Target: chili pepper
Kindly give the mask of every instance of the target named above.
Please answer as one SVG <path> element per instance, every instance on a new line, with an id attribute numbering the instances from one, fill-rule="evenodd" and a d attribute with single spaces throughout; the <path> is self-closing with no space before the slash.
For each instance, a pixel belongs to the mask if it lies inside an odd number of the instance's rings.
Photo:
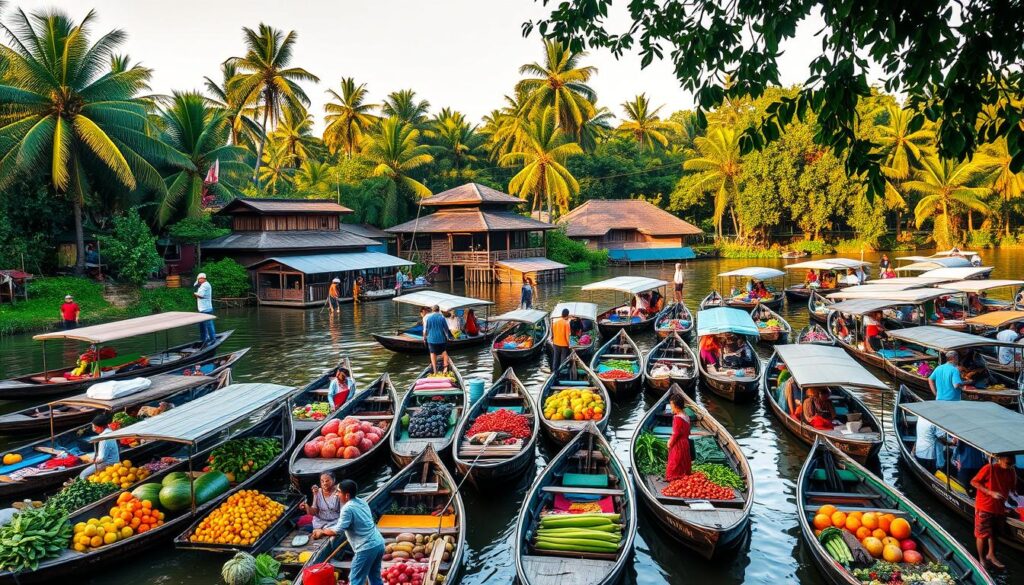
<path id="1" fill-rule="evenodd" d="M 532 433 L 527 417 L 504 409 L 482 414 L 475 419 L 473 423 L 467 431 L 466 436 L 472 436 L 480 433 L 495 432 L 503 432 L 515 438 L 524 439 L 529 438 Z"/>

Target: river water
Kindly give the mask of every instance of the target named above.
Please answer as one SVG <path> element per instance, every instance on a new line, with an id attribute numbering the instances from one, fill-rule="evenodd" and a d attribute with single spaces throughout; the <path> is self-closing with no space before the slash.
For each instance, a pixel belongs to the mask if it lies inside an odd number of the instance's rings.
<path id="1" fill-rule="evenodd" d="M 737 438 L 754 474 L 755 498 L 750 541 L 730 560 L 705 561 L 660 531 L 644 509 L 632 561 L 623 582 L 645 584 L 824 583 L 802 542 L 796 521 L 795 482 L 808 448 L 785 431 L 760 402 L 736 405 L 701 391 L 700 400 Z M 327 311 L 260 308 L 219 310 L 217 330 L 235 329 L 223 350 L 252 347 L 252 351 L 234 368 L 234 380 L 302 385 L 347 354 L 358 378 L 364 384 L 387 370 L 401 391 L 425 365 L 425 358 L 391 353 L 372 341 L 371 332 L 391 332 L 414 319 L 414 310 L 387 301 L 346 307 L 332 319 Z M 478 493 L 467 485 L 464 495 L 468 525 L 463 584 L 497 584 L 514 582 L 513 539 L 517 511 L 536 472 L 529 472 L 514 484 L 492 493 Z M 169 542 L 81 581 L 106 585 L 156 583 L 163 585 L 219 583 L 223 557 L 172 550 Z M 972 526 L 944 507 L 901 469 L 895 440 L 890 433 L 880 456 L 881 474 L 953 533 L 969 550 L 973 550 Z M 671 279 L 671 266 L 610 268 L 594 273 L 570 275 L 563 283 L 541 285 L 534 303 L 549 308 L 561 299 L 594 301 L 603 309 L 618 301 L 613 294 L 582 292 L 581 285 L 614 275 L 631 274 Z M 741 260 L 713 259 L 686 263 L 686 300 L 692 311 L 715 283 L 715 274 L 747 265 L 783 267 L 785 260 Z M 41 368 L 38 344 L 29 335 L 0 338 L 0 379 Z M 608 434 L 622 460 L 628 460 L 628 443 L 633 428 L 651 402 L 641 394 L 634 399 L 613 404 Z M 494 300 L 493 315 L 515 307 L 519 298 L 518 286 L 456 284 L 450 292 Z M 456 353 L 454 359 L 466 378 L 493 379 L 497 374 L 486 346 Z M 990 251 L 982 255 L 986 265 L 996 265 L 995 278 L 1019 278 L 1024 271 L 1024 254 L 1011 251 Z M 528 387 L 538 391 L 550 372 L 545 359 L 515 366 L 516 373 Z M 1004 550 L 1001 557 L 1011 570 L 996 579 L 1001 583 L 1024 583 L 1024 561 Z M 48 344 L 48 363 L 72 362 L 79 347 Z M 806 306 L 793 303 L 780 311 L 796 330 L 808 323 Z M 888 393 L 882 402 L 876 394 L 861 397 L 888 424 L 893 395 Z M 362 489 L 371 490 L 393 473 L 383 457 L 376 474 L 361 479 Z M 536 460 L 539 470 L 556 451 L 543 441 Z M 635 340 L 645 352 L 657 342 L 652 332 L 638 335 Z M 150 349 L 142 340 L 118 345 L 122 352 Z M 190 330 L 173 332 L 171 343 L 196 335 Z M 0 413 L 22 408 L 26 403 L 0 403 Z M 766 360 L 772 350 L 759 344 L 758 353 Z M 877 256 L 869 254 L 864 259 L 875 262 Z"/>

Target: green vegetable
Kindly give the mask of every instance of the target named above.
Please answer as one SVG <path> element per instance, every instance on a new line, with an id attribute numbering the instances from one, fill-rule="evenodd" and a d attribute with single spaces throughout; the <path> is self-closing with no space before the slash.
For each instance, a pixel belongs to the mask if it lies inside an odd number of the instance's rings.
<path id="1" fill-rule="evenodd" d="M 123 428 L 131 425 L 137 423 L 140 419 L 127 414 L 126 412 L 117 412 L 112 417 L 112 422 L 119 424 L 120 428 Z"/>
<path id="2" fill-rule="evenodd" d="M 282 448 L 279 440 L 275 438 L 255 437 L 247 437 L 228 441 L 213 450 L 209 459 L 211 469 L 233 475 L 236 482 L 240 482 L 246 479 L 254 472 L 266 466 L 280 453 Z"/>
<path id="3" fill-rule="evenodd" d="M 59 492 L 46 501 L 46 506 L 68 515 L 113 493 L 117 492 L 120 488 L 116 484 L 108 483 L 91 482 L 76 478 L 69 483 Z"/>
<path id="4" fill-rule="evenodd" d="M 537 538 L 552 538 L 556 539 L 561 538 L 580 538 L 618 543 L 621 539 L 621 533 L 617 534 L 598 530 L 578 529 L 542 529 L 537 530 Z"/>
<path id="5" fill-rule="evenodd" d="M 596 541 L 584 540 L 578 539 L 574 540 L 562 539 L 555 541 L 548 539 L 542 539 L 538 538 L 534 546 L 541 550 L 572 551 L 584 552 L 613 553 L 618 550 L 618 546 L 613 544 Z"/>
<path id="6" fill-rule="evenodd" d="M 255 579 L 257 566 L 254 558 L 246 552 L 239 552 L 230 560 L 225 563 L 222 568 L 222 577 L 227 585 L 249 585 Z"/>
<path id="7" fill-rule="evenodd" d="M 583 529 L 590 531 L 597 531 L 611 533 L 615 532 L 619 529 L 613 524 L 609 523 L 609 524 L 601 526 L 590 527 Z M 546 530 L 552 532 L 581 530 L 580 528 L 570 527 L 559 527 L 555 528 L 542 528 L 542 530 Z"/>
<path id="8" fill-rule="evenodd" d="M 714 463 L 699 463 L 692 466 L 693 472 L 701 472 L 712 482 L 720 486 L 733 488 L 739 490 L 745 490 L 745 482 L 732 468 L 726 465 Z"/>
<path id="9" fill-rule="evenodd" d="M 58 556 L 65 551 L 73 535 L 73 530 L 66 513 L 53 507 L 46 506 L 39 508 L 31 508 L 16 514 L 9 523 L 0 527 L 0 570 L 16 572 L 26 569 L 35 570 L 40 561 Z"/>
<path id="10" fill-rule="evenodd" d="M 843 539 L 841 531 L 835 527 L 830 527 L 823 530 L 818 537 L 819 541 L 824 547 L 830 556 L 839 563 L 848 564 L 853 561 L 852 553 Z"/>
<path id="11" fill-rule="evenodd" d="M 256 580 L 269 579 L 276 581 L 280 570 L 281 563 L 276 560 L 270 555 L 266 553 L 261 553 L 255 558 L 256 572 Z"/>
<path id="12" fill-rule="evenodd" d="M 218 471 L 206 472 L 194 481 L 194 489 L 197 506 L 206 503 L 223 494 L 230 489 L 230 483 L 226 475 Z"/>
<path id="13" fill-rule="evenodd" d="M 643 431 L 638 435 L 635 447 L 635 454 L 638 467 L 642 475 L 653 475 L 664 476 L 668 454 L 667 442 L 648 431 Z"/>

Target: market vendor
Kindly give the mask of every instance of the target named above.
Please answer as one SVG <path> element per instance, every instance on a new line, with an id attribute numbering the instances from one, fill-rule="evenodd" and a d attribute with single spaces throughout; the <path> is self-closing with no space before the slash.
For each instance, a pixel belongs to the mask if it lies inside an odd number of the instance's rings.
<path id="1" fill-rule="evenodd" d="M 333 410 L 339 408 L 355 393 L 355 382 L 346 368 L 338 367 L 335 372 L 329 383 L 327 400 Z"/>
<path id="2" fill-rule="evenodd" d="M 480 334 L 480 329 L 479 322 L 476 317 L 474 309 L 470 308 L 466 312 L 464 328 L 465 333 L 469 336 L 476 336 Z"/>
<path id="3" fill-rule="evenodd" d="M 836 413 L 829 396 L 829 392 L 827 388 L 807 388 L 806 393 L 807 398 L 804 401 L 802 407 L 802 415 L 805 422 L 815 428 L 821 430 L 832 430 L 834 426 L 833 422 L 836 416 Z"/>
<path id="4" fill-rule="evenodd" d="M 928 381 L 931 392 L 936 396 L 936 400 L 957 401 L 961 400 L 961 391 L 964 385 L 958 365 L 960 355 L 954 350 L 949 350 L 945 354 L 946 361 L 935 369 L 929 376 Z"/>
<path id="5" fill-rule="evenodd" d="M 722 362 L 724 367 L 731 368 L 746 368 L 751 366 L 755 361 L 748 344 L 742 342 L 739 336 L 734 334 L 729 334 L 722 349 Z"/>
<path id="6" fill-rule="evenodd" d="M 699 357 L 706 366 L 717 368 L 721 361 L 721 347 L 718 339 L 716 335 L 707 335 L 700 339 Z"/>
<path id="7" fill-rule="evenodd" d="M 692 473 L 692 465 L 690 440 L 691 422 L 685 411 L 686 405 L 684 398 L 679 392 L 672 392 L 669 401 L 673 415 L 672 420 L 672 432 L 667 445 L 668 452 L 665 475 L 666 481 L 670 482 L 687 476 Z"/>
<path id="8" fill-rule="evenodd" d="M 385 549 L 385 541 L 377 527 L 372 510 L 363 499 L 357 497 L 358 486 L 354 481 L 346 479 L 341 482 L 339 489 L 343 505 L 338 521 L 332 526 L 312 532 L 314 540 L 323 536 L 335 536 L 343 532 L 354 554 L 349 575 L 351 584 L 363 584 L 368 580 L 372 583 L 381 583 L 380 576 L 381 564 Z"/>
<path id="9" fill-rule="evenodd" d="M 975 388 L 985 388 L 989 386 L 991 382 L 991 375 L 984 359 L 978 351 L 968 348 L 960 350 L 960 355 L 959 368 L 961 373 L 961 377 L 971 386 Z"/>
<path id="10" fill-rule="evenodd" d="M 864 315 L 863 322 L 865 333 L 865 351 L 876 352 L 882 349 L 882 339 L 888 335 L 882 325 L 883 317 L 881 311 L 874 311 Z"/>
<path id="11" fill-rule="evenodd" d="M 320 530 L 330 526 L 336 522 L 340 516 L 342 502 L 340 496 L 340 492 L 336 484 L 335 478 L 332 472 L 327 471 L 320 474 L 319 483 L 312 486 L 312 496 L 311 503 L 302 502 L 299 507 L 312 517 L 310 530 Z"/>
<path id="12" fill-rule="evenodd" d="M 120 458 L 118 444 L 116 439 L 107 439 L 98 442 L 98 446 L 96 450 L 96 455 L 92 463 L 82 470 L 79 476 L 82 480 L 97 472 L 101 471 L 107 467 L 119 462 Z M 110 428 L 111 416 L 108 412 L 101 412 L 94 417 L 92 421 L 92 429 L 95 434 L 99 436 L 112 432 Z"/>

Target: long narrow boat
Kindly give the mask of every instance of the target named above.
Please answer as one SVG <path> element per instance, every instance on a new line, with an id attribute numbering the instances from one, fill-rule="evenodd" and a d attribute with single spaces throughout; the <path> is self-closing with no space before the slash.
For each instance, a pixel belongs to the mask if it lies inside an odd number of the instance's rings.
<path id="1" fill-rule="evenodd" d="M 697 360 L 691 348 L 680 336 L 674 334 L 667 337 L 656 345 L 646 356 L 643 367 L 643 378 L 645 389 L 651 396 L 661 396 L 674 384 L 679 386 L 684 391 L 692 394 L 695 390 L 698 378 Z"/>
<path id="2" fill-rule="evenodd" d="M 450 386 L 444 388 L 434 387 L 417 389 L 418 381 L 433 378 L 431 366 L 427 366 L 411 384 L 403 397 L 399 407 L 395 412 L 393 432 L 388 436 L 392 461 L 400 467 L 408 466 L 429 444 L 440 457 L 448 457 L 455 437 L 455 429 L 468 410 L 468 403 L 466 387 L 460 372 L 452 362 L 447 376 L 440 379 L 450 381 Z M 440 425 L 446 429 L 442 436 L 416 437 L 410 436 L 411 418 L 429 404 L 446 404 L 451 406 L 452 416 Z"/>
<path id="3" fill-rule="evenodd" d="M 765 305 L 774 310 L 780 309 L 785 298 L 784 294 L 773 289 L 769 289 L 770 295 L 766 298 L 752 298 L 749 294 L 745 295 L 734 294 L 727 297 L 723 294 L 720 306 L 730 307 L 749 311 L 759 305 Z M 784 272 L 773 268 L 759 267 L 753 266 L 721 273 L 717 276 L 722 282 L 731 284 L 746 280 L 750 283 L 762 283 L 766 280 L 785 276 Z M 730 290 L 744 290 L 737 286 L 730 286 Z M 724 286 L 717 290 L 727 290 Z"/>
<path id="4" fill-rule="evenodd" d="M 447 470 L 438 453 L 428 444 L 410 463 L 365 499 L 377 520 L 377 526 L 388 545 L 395 543 L 397 537 L 403 533 L 421 537 L 426 540 L 432 537 L 442 539 L 451 545 L 451 552 L 446 553 L 431 578 L 434 583 L 458 584 L 466 549 L 467 520 L 461 494 L 454 479 Z M 306 562 L 305 567 L 327 562 L 331 564 L 346 581 L 351 567 L 352 552 L 343 534 L 332 538 Z M 382 569 L 386 570 L 401 559 L 383 561 Z M 301 573 L 292 585 L 302 585 L 303 581 Z M 430 510 L 425 514 L 419 510 Z"/>
<path id="5" fill-rule="evenodd" d="M 861 286 L 850 287 L 841 291 L 828 295 L 832 300 L 882 299 L 891 301 L 891 306 L 884 313 L 885 323 L 891 328 L 898 328 L 931 325 L 957 331 L 966 331 L 969 327 L 965 319 L 966 315 L 961 311 L 956 312 L 951 309 L 952 300 L 959 296 L 966 299 L 966 294 L 953 290 L 941 288 L 924 288 L 906 284 L 902 290 L 891 290 L 889 284 L 870 284 Z"/>
<path id="6" fill-rule="evenodd" d="M 836 346 L 837 344 L 835 339 L 826 328 L 819 324 L 812 322 L 798 332 L 796 338 L 796 344 L 805 344 L 831 346 Z"/>
<path id="7" fill-rule="evenodd" d="M 655 322 L 655 330 L 658 337 L 663 339 L 675 333 L 685 340 L 689 340 L 692 336 L 695 321 L 691 312 L 685 303 L 681 301 L 670 304 L 661 312 Z"/>
<path id="8" fill-rule="evenodd" d="M 932 473 L 922 465 L 914 455 L 917 433 L 918 415 L 907 409 L 926 404 L 933 409 L 936 402 L 923 402 L 919 396 L 902 384 L 898 391 L 893 417 L 893 423 L 899 443 L 902 464 L 909 469 L 914 477 L 940 501 L 970 523 L 975 517 L 974 498 L 967 493 L 967 486 L 960 485 L 955 478 L 957 472 L 949 466 Z M 1024 428 L 1024 417 L 1007 409 L 1002 409 L 983 414 L 995 418 L 977 419 L 968 412 L 978 409 L 992 408 L 982 403 L 948 402 L 950 406 L 963 406 L 955 415 L 966 425 L 970 425 L 974 428 L 968 431 L 952 427 L 949 423 L 954 421 L 952 415 L 942 422 L 941 429 L 958 438 L 963 437 L 973 446 L 980 449 L 987 447 L 987 437 L 979 436 L 988 428 L 998 429 L 1002 432 L 1014 433 L 1020 438 L 1019 429 Z M 998 536 L 1001 542 L 1024 551 L 1024 521 L 1011 515 L 1007 517 Z M 949 450 L 945 460 L 950 463 L 952 458 Z M 1018 483 L 1022 482 L 1021 471 L 1018 467 Z"/>
<path id="9" fill-rule="evenodd" d="M 653 307 L 648 308 L 641 316 L 631 316 L 632 311 L 635 307 L 637 297 L 656 290 L 665 288 L 668 283 L 662 280 L 637 276 L 620 276 L 582 286 L 583 291 L 612 291 L 620 293 L 633 299 L 622 305 L 610 308 L 597 316 L 597 324 L 603 337 L 610 337 L 623 330 L 633 333 L 651 329 L 656 320 L 664 313 L 665 309 L 659 310 Z"/>
<path id="10" fill-rule="evenodd" d="M 226 430 L 254 418 L 273 418 L 280 422 L 273 431 L 268 429 L 263 437 L 277 437 L 283 449 L 266 465 L 232 486 L 229 491 L 205 503 L 173 515 L 169 512 L 163 525 L 86 552 L 76 552 L 70 548 L 54 558 L 43 560 L 35 570 L 15 575 L 9 572 L 0 572 L 0 583 L 54 583 L 57 578 L 79 580 L 102 566 L 138 558 L 141 553 L 175 535 L 196 517 L 213 509 L 232 494 L 256 484 L 284 461 L 294 442 L 286 399 L 296 389 L 272 384 L 236 384 L 186 405 L 111 433 L 108 438 L 119 439 L 147 437 L 155 441 L 188 444 L 192 452 L 201 452 L 204 442 L 214 440 Z M 83 509 L 68 519 L 72 525 L 106 515 L 110 502 L 101 501 Z"/>
<path id="11" fill-rule="evenodd" d="M 853 388 L 887 392 L 888 387 L 838 347 L 798 344 L 778 346 L 767 367 L 762 387 L 764 401 L 778 420 L 792 433 L 809 446 L 820 436 L 831 440 L 836 447 L 862 463 L 876 457 L 882 445 L 881 422 L 850 389 Z M 793 392 L 797 394 L 796 399 L 801 400 L 807 390 L 812 388 L 819 392 L 826 389 L 830 392 L 837 419 L 844 424 L 830 430 L 816 428 L 800 417 L 791 415 L 786 406 L 786 397 L 778 385 L 779 375 L 783 369 L 788 370 L 794 383 Z"/>
<path id="12" fill-rule="evenodd" d="M 863 323 L 865 315 L 878 313 L 897 304 L 892 301 L 872 299 L 854 299 L 846 301 L 838 302 L 831 306 L 826 328 L 835 340 L 838 346 L 842 348 L 858 361 L 883 370 L 885 359 L 878 353 L 866 348 Z"/>
<path id="13" fill-rule="evenodd" d="M 597 325 L 597 307 L 594 303 L 580 302 L 560 302 L 551 310 L 550 317 L 552 324 L 556 319 L 560 319 L 563 309 L 567 309 L 571 319 L 579 319 L 582 326 L 582 333 L 577 337 L 570 338 L 570 349 L 578 354 L 582 359 L 587 360 L 592 356 L 598 344 L 600 337 Z M 545 344 L 549 350 L 553 350 L 551 327 Z"/>
<path id="14" fill-rule="evenodd" d="M 757 357 L 750 339 L 759 335 L 757 327 L 746 311 L 725 307 L 719 307 L 698 312 L 698 345 L 705 336 L 734 335 L 740 337 L 740 342 L 750 361 L 738 368 L 726 367 L 722 365 L 705 364 L 703 359 L 697 359 L 700 377 L 710 390 L 716 394 L 731 401 L 744 401 L 752 399 L 757 395 L 763 371 L 761 362 Z"/>
<path id="15" fill-rule="evenodd" d="M 62 430 L 88 422 L 100 410 L 108 410 L 91 405 L 87 394 L 83 393 L 46 404 L 31 407 L 0 416 L 0 434 L 9 435 L 20 435 Z M 216 378 L 229 369 L 251 349 L 244 348 L 237 351 L 219 355 L 149 378 L 154 383 L 144 391 L 125 397 L 120 403 L 115 412 L 123 411 L 135 416 L 139 407 L 172 397 L 168 392 L 180 391 L 178 384 L 167 384 L 176 377 L 199 375 Z"/>
<path id="16" fill-rule="evenodd" d="M 266 551 L 279 542 L 282 537 L 292 529 L 297 519 L 305 513 L 299 508 L 305 498 L 294 491 L 277 491 L 281 485 L 272 478 L 268 478 L 256 485 L 250 485 L 249 489 L 256 491 L 284 507 L 280 515 L 266 527 L 262 533 L 251 544 L 219 543 L 200 542 L 193 539 L 199 526 L 215 510 L 210 510 L 204 515 L 197 515 L 187 527 L 173 539 L 174 549 L 198 551 L 228 555 L 233 555 L 243 551 L 254 556 Z"/>
<path id="17" fill-rule="evenodd" d="M 632 552 L 637 526 L 636 497 L 630 476 L 597 426 L 589 424 L 554 457 L 533 484 L 521 508 L 517 522 L 514 555 L 518 580 L 523 585 L 611 585 L 621 579 Z M 593 502 L 595 495 L 602 510 L 606 505 L 619 516 L 617 523 L 621 528 L 620 539 L 614 552 L 583 552 L 578 550 L 553 550 L 549 547 L 540 547 L 537 539 L 542 519 L 552 516 L 567 517 L 574 498 Z"/>
<path id="18" fill-rule="evenodd" d="M 1000 331 L 1010 328 L 1017 329 L 1019 323 L 1024 322 L 1024 311 L 1016 309 L 1003 310 L 988 312 L 967 320 L 971 333 L 994 339 Z M 1008 363 L 1001 363 L 1000 358 L 1001 352 L 994 348 L 980 348 L 990 370 L 1017 378 L 1024 369 L 1024 355 L 1021 350 L 1014 351 L 1010 354 L 1011 358 Z"/>
<path id="19" fill-rule="evenodd" d="M 822 505 L 831 504 L 841 511 L 883 512 L 905 519 L 910 525 L 912 538 L 918 543 L 916 549 L 923 557 L 923 563 L 935 562 L 947 566 L 955 583 L 970 585 L 990 585 L 994 583 L 984 569 L 941 525 L 916 506 L 904 495 L 866 469 L 826 440 L 819 440 L 814 443 L 800 473 L 797 486 L 798 520 L 803 538 L 823 576 L 833 585 L 863 585 L 863 581 L 853 575 L 853 569 L 870 569 L 872 565 L 852 563 L 847 566 L 834 560 L 817 538 L 813 521 L 817 511 Z M 910 570 L 909 566 L 904 566 L 905 573 Z"/>
<path id="20" fill-rule="evenodd" d="M 636 393 L 642 384 L 642 374 L 643 354 L 625 330 L 621 329 L 596 352 L 590 363 L 590 368 L 596 373 L 612 398 L 630 397 Z"/>
<path id="21" fill-rule="evenodd" d="M 716 290 L 712 290 L 702 299 L 698 306 L 699 310 L 704 310 L 724 306 L 724 300 L 721 294 Z"/>
<path id="22" fill-rule="evenodd" d="M 491 346 L 491 355 L 501 368 L 536 357 L 543 351 L 544 343 L 549 333 L 550 324 L 548 318 L 548 314 L 544 311 L 533 309 L 518 309 L 503 314 L 493 319 L 499 323 L 513 323 L 512 327 L 505 330 L 501 336 L 496 337 Z"/>
<path id="23" fill-rule="evenodd" d="M 389 438 L 395 427 L 394 418 L 397 402 L 397 395 L 389 375 L 385 373 L 380 376 L 306 434 L 299 442 L 289 460 L 288 467 L 292 482 L 302 493 L 306 493 L 309 487 L 317 482 L 320 474 L 324 472 L 333 472 L 336 477 L 354 477 L 365 471 L 376 460 L 378 455 L 388 450 Z M 305 445 L 323 435 L 322 429 L 333 420 L 343 420 L 350 417 L 383 430 L 384 436 L 366 451 L 360 450 L 360 454 L 353 458 L 343 458 L 340 453 L 335 458 L 310 457 L 304 450 Z"/>
<path id="24" fill-rule="evenodd" d="M 824 325 L 827 323 L 829 312 L 829 306 L 835 302 L 816 291 L 812 291 L 809 295 L 807 302 L 808 315 L 811 320 Z"/>
<path id="25" fill-rule="evenodd" d="M 468 310 L 476 307 L 492 305 L 490 301 L 447 294 L 431 290 L 426 290 L 397 296 L 392 299 L 396 303 L 431 309 L 437 305 L 442 312 Z M 421 354 L 429 353 L 423 335 L 423 323 L 418 319 L 415 325 L 400 330 L 393 334 L 372 333 L 373 338 L 386 349 L 395 352 Z M 448 351 L 485 344 L 502 330 L 498 324 L 492 323 L 484 318 L 478 318 L 479 330 L 478 335 L 469 335 L 462 331 L 457 338 L 447 341 Z"/>
<path id="26" fill-rule="evenodd" d="M 455 431 L 456 440 L 453 450 L 453 457 L 456 469 L 460 475 L 469 477 L 476 485 L 489 484 L 519 475 L 535 462 L 536 445 L 540 432 L 540 412 L 533 397 L 516 376 L 514 370 L 508 368 L 502 375 L 469 409 L 468 415 L 461 420 Z M 511 437 L 484 446 L 468 437 L 468 432 L 480 415 L 503 411 L 526 418 L 526 424 L 530 435 L 526 437 Z"/>
<path id="27" fill-rule="evenodd" d="M 634 473 L 639 500 L 648 506 L 654 517 L 665 530 L 706 559 L 734 550 L 744 541 L 749 528 L 754 489 L 754 478 L 748 462 L 739 445 L 726 428 L 701 405 L 674 386 L 659 399 L 635 428 L 630 444 L 630 466 Z M 643 475 L 636 462 L 637 443 L 641 434 L 647 432 L 667 441 L 672 431 L 672 411 L 668 405 L 673 391 L 683 395 L 691 422 L 690 438 L 700 440 L 710 437 L 718 446 L 726 464 L 744 481 L 744 490 L 733 489 L 735 497 L 729 500 L 688 499 L 663 495 L 662 491 L 668 484 L 662 475 Z"/>
<path id="28" fill-rule="evenodd" d="M 311 418 L 307 415 L 299 415 L 300 409 L 304 409 L 308 406 L 318 405 L 322 407 L 326 405 L 327 412 L 324 419 L 329 418 L 338 410 L 328 403 L 328 394 L 330 382 L 340 368 L 348 374 L 350 380 L 355 384 L 357 383 L 353 375 L 350 359 L 345 355 L 337 365 L 328 369 L 301 389 L 291 400 L 293 408 L 293 426 L 298 434 L 306 433 L 314 428 L 319 427 L 322 421 Z"/>
<path id="29" fill-rule="evenodd" d="M 843 281 L 843 275 L 848 269 L 863 270 L 870 263 L 844 258 L 826 258 L 789 264 L 783 267 L 787 270 L 798 270 L 803 269 L 819 271 L 815 285 L 822 283 L 822 275 L 827 272 L 830 276 L 830 280 L 834 285 L 827 288 L 800 283 L 788 286 L 784 290 L 787 300 L 791 302 L 803 302 L 815 294 L 822 295 L 837 291 L 847 286 Z"/>
<path id="30" fill-rule="evenodd" d="M 21 461 L 15 464 L 0 466 L 0 502 L 24 494 L 42 496 L 56 489 L 69 478 L 76 476 L 87 467 L 95 450 L 89 442 L 95 435 L 91 423 L 86 424 L 25 444 L 10 451 L 21 456 Z M 218 385 L 218 379 L 201 376 L 171 376 L 161 387 L 183 398 L 193 395 L 197 397 L 209 395 Z M 128 447 L 121 446 L 119 454 L 122 459 L 140 461 L 151 456 L 158 456 L 175 450 L 175 446 L 157 441 L 140 441 Z M 105 401 L 91 401 L 90 406 L 107 411 L 118 411 L 119 400 Z M 60 459 L 69 456 L 80 458 L 70 465 L 66 461 L 56 465 Z"/>
<path id="31" fill-rule="evenodd" d="M 588 425 L 589 420 L 575 420 L 566 416 L 556 408 L 549 408 L 548 399 L 564 390 L 586 392 L 600 396 L 604 406 L 603 412 L 594 414 L 600 417 L 593 421 L 602 432 L 607 426 L 610 416 L 611 403 L 609 394 L 601 381 L 576 353 L 572 352 L 569 358 L 554 370 L 541 390 L 538 401 L 543 414 L 541 422 L 545 434 L 556 444 L 565 444 Z"/>
<path id="32" fill-rule="evenodd" d="M 766 305 L 760 305 L 751 309 L 751 316 L 757 325 L 759 330 L 759 339 L 763 342 L 773 344 L 784 344 L 789 342 L 789 338 L 792 332 L 792 328 L 788 322 L 780 315 Z"/>

